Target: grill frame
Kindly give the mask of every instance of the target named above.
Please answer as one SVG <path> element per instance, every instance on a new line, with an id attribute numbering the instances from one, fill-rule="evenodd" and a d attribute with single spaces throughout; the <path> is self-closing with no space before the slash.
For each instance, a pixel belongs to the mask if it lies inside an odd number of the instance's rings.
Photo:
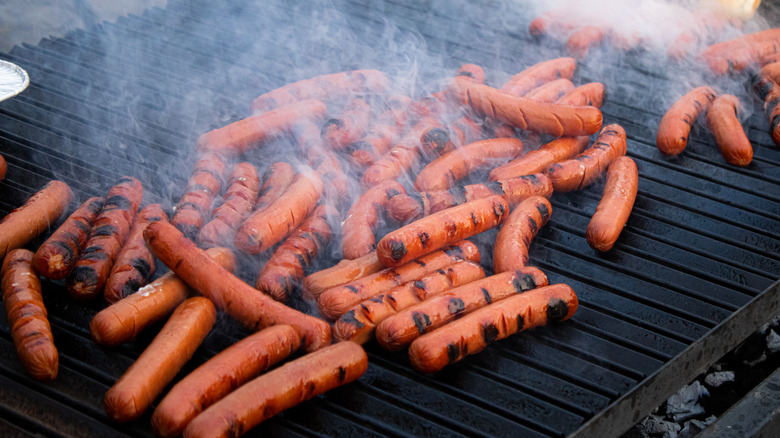
<path id="1" fill-rule="evenodd" d="M 671 236 L 693 236 L 699 239 L 697 251 L 683 250 L 675 238 L 662 235 L 673 220 L 662 216 L 667 212 L 682 215 L 680 203 L 665 207 L 662 196 L 644 188 L 643 182 L 693 200 L 714 201 L 711 184 L 719 175 L 738 176 L 744 181 L 760 180 L 771 186 L 779 178 L 752 170 L 733 169 L 720 162 L 699 131 L 682 161 L 659 160 L 644 123 L 633 123 L 629 130 L 629 155 L 640 161 L 640 204 L 625 233 L 640 245 L 632 249 L 624 235 L 613 254 L 592 254 L 583 248 L 583 222 L 596 206 L 600 184 L 581 193 L 554 198 L 554 220 L 535 240 L 530 256 L 553 280 L 574 282 L 583 304 L 574 320 L 560 327 L 543 328 L 509 339 L 433 377 L 414 374 L 403 354 L 389 354 L 372 345 L 367 346 L 371 367 L 360 383 L 339 389 L 274 418 L 250 434 L 369 435 L 369 424 L 378 435 L 395 436 L 424 434 L 503 435 L 523 431 L 529 436 L 562 434 L 558 421 L 579 436 L 611 436 L 627 429 L 669 395 L 657 386 L 681 387 L 779 311 L 777 300 L 778 284 L 757 288 L 780 263 L 770 255 L 775 243 L 760 225 L 768 223 L 778 197 L 771 197 L 764 212 L 755 192 L 742 217 L 739 203 L 723 206 L 725 214 L 702 201 L 705 210 Z M 9 175 L 2 183 L 2 212 L 22 203 L 52 173 L 38 162 L 24 161 L 23 148 L 78 164 L 86 176 L 69 182 L 81 199 L 104 192 L 121 171 L 102 168 L 79 153 L 80 146 L 107 153 L 99 140 L 143 144 L 149 154 L 110 150 L 120 169 L 142 162 L 134 175 L 155 189 L 143 199 L 170 207 L 176 188 L 160 181 L 156 160 L 171 160 L 181 169 L 173 171 L 176 182 L 185 180 L 194 158 L 186 154 L 198 133 L 192 127 L 214 128 L 241 116 L 237 106 L 218 94 L 231 92 L 231 98 L 248 106 L 255 89 L 224 77 L 209 85 L 208 68 L 257 80 L 271 89 L 291 80 L 253 71 L 251 62 L 242 58 L 228 69 L 222 67 L 241 51 L 240 44 L 208 61 L 208 46 L 194 48 L 172 41 L 163 63 L 146 66 L 151 78 L 161 78 L 169 67 L 167 83 L 202 87 L 218 109 L 193 116 L 186 108 L 194 98 L 142 83 L 138 97 L 128 103 L 127 95 L 138 83 L 130 79 L 120 81 L 118 104 L 87 99 L 76 115 L 61 106 L 74 104 L 74 95 L 38 82 L 12 102 L 0 104 L 0 139 L 3 153 L 11 152 Z M 29 430 L 64 434 L 119 432 L 119 426 L 104 423 L 95 407 L 101 385 L 108 387 L 151 338 L 147 336 L 115 350 L 77 344 L 89 337 L 83 324 L 101 305 L 69 303 L 60 285 L 46 282 L 47 303 L 54 317 L 57 339 L 71 339 L 70 350 L 80 349 L 62 362 L 70 374 L 52 387 L 31 382 L 20 370 L 5 342 L 0 378 L 23 382 L 20 400 L 54 400 L 65 412 L 84 410 L 92 421 L 83 429 L 63 415 L 53 432 L 39 413 L 30 420 L 4 403 L 0 411 Z M 86 30 L 12 49 L 8 59 L 75 88 L 89 87 L 105 97 L 118 82 L 110 79 L 132 64 L 120 56 L 142 53 L 173 18 L 208 10 L 206 6 L 181 0 L 171 0 L 166 10 L 153 10 Z M 491 59 L 478 43 L 423 27 L 430 18 L 456 23 L 459 29 L 488 34 L 475 24 L 486 12 L 464 21 L 460 4 L 450 10 L 438 3 L 337 1 L 360 26 L 379 23 L 382 17 L 391 17 L 399 28 L 421 33 L 430 49 L 456 54 L 450 63 L 481 61 L 487 70 L 518 71 L 509 58 L 536 48 L 515 49 Z M 761 127 L 767 125 L 760 115 L 750 118 L 751 135 L 762 147 L 756 156 L 760 163 L 780 163 Z M 198 351 L 196 364 L 244 332 L 223 319 L 225 326 Z M 647 78 L 668 79 L 646 69 L 642 59 L 631 59 L 629 83 L 636 84 Z M 555 368 L 544 363 L 547 357 L 576 360 L 598 374 L 593 378 L 559 363 Z M 404 426 L 399 418 L 383 421 L 383 407 L 396 416 L 414 411 L 422 405 L 428 411 L 415 417 L 418 424 Z M 210 30 L 173 27 L 172 34 L 205 43 Z M 605 107 L 605 121 L 618 112 L 638 113 L 641 109 L 619 99 Z M 106 39 L 134 36 L 132 47 L 114 56 Z M 676 276 L 668 279 L 641 272 L 643 257 Z M 147 416 L 122 431 L 133 436 L 149 435 Z M 292 68 L 297 80 L 318 69 L 316 61 L 306 71 L 283 59 L 272 65 Z M 699 257 L 699 264 L 672 271 L 666 253 L 679 264 L 684 257 Z M 744 279 L 719 275 L 702 282 L 707 269 L 732 269 Z M 731 259 L 753 255 L 759 251 L 764 264 L 742 265 Z M 76 64 L 88 69 L 86 78 L 54 69 Z M 752 220 L 741 232 L 724 239 L 716 230 L 737 230 L 741 218 Z M 97 69 L 89 56 L 78 58 L 86 49 L 107 55 Z M 294 7 L 264 21 L 287 20 L 302 12 Z M 693 286 L 705 284 L 727 301 L 707 297 Z M 585 66 L 579 73 L 580 82 L 597 79 L 599 74 Z M 670 188 L 660 182 L 669 175 L 688 177 Z M 481 413 L 484 417 L 455 421 L 449 411 L 461 414 Z M 217 14 L 202 21 L 224 26 L 229 20 Z M 669 310 L 660 302 L 666 296 L 683 307 Z M 7 324 L 1 317 L 0 341 L 8 341 Z M 732 193 L 750 192 L 731 183 L 721 186 Z M 501 394 L 479 393 L 480 385 L 487 383 Z M 590 267 L 607 278 L 590 279 L 584 271 Z M 749 248 L 751 237 L 765 245 L 760 251 Z M 66 141 L 56 148 L 45 145 L 48 138 Z M 656 323 L 667 317 L 680 322 L 661 327 Z M 684 187 L 701 175 L 706 185 Z M 565 408 L 571 409 L 563 420 L 551 416 Z M 660 102 L 645 117 L 660 117 Z M 97 137 L 90 136 L 87 122 L 96 124 Z M 527 37 L 495 31 L 527 43 Z M 654 295 L 646 296 L 633 288 L 646 287 Z M 588 419 L 580 428 L 572 427 L 577 418 Z M 554 386 L 555 393 L 544 393 L 544 384 Z M 179 71 L 203 73 L 193 79 Z M 618 352 L 626 352 L 626 362 L 617 361 Z M 189 61 L 193 68 L 176 70 Z M 89 389 L 84 396 L 72 388 Z M 706 310 L 697 309 L 703 298 Z M 406 383 L 395 388 L 394 379 Z M 729 295 L 730 286 L 740 293 Z"/>

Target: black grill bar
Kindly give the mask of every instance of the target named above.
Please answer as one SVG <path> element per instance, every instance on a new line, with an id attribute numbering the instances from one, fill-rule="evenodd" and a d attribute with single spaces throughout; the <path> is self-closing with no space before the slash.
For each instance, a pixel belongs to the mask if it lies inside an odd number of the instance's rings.
<path id="1" fill-rule="evenodd" d="M 780 263 L 780 151 L 773 146 L 760 108 L 746 121 L 755 149 L 755 164 L 742 170 L 725 164 L 706 131 L 697 126 L 685 154 L 673 160 L 661 156 L 655 147 L 654 128 L 672 98 L 675 80 L 646 57 L 632 54 L 605 69 L 582 62 L 575 78 L 576 82 L 604 81 L 609 94 L 603 117 L 626 127 L 629 153 L 640 168 L 640 191 L 633 213 L 617 245 L 607 254 L 596 253 L 585 244 L 584 231 L 603 191 L 603 182 L 576 193 L 554 195 L 551 222 L 540 231 L 531 248 L 531 261 L 556 282 L 571 284 L 581 302 L 573 321 L 516 335 L 432 376 L 413 372 L 405 353 L 389 353 L 369 342 L 369 370 L 363 378 L 275 417 L 250 432 L 249 436 L 568 436 L 613 436 L 620 433 L 780 310 L 776 297 Z M 0 56 L 28 69 L 32 84 L 23 94 L 0 104 L 0 152 L 9 162 L 8 174 L 0 185 L 0 212 L 7 213 L 54 177 L 68 182 L 80 200 L 103 194 L 120 175 L 131 174 L 145 183 L 145 203 L 160 202 L 169 209 L 180 194 L 193 162 L 192 145 L 199 134 L 247 116 L 250 100 L 263 92 L 314 75 L 359 68 L 380 68 L 392 75 L 415 69 L 419 95 L 439 90 L 460 63 L 482 64 L 492 85 L 498 85 L 521 68 L 563 53 L 556 43 L 533 41 L 526 35 L 528 12 L 511 2 L 479 8 L 471 3 L 337 0 L 325 5 L 306 2 L 233 2 L 229 5 L 169 0 L 165 9 L 153 8 L 141 14 L 17 47 Z M 60 283 L 47 282 L 45 299 L 61 356 L 60 378 L 52 384 L 39 384 L 26 377 L 16 358 L 4 314 L 0 319 L 0 432 L 5 430 L 52 435 L 151 436 L 149 414 L 127 426 L 114 424 L 103 414 L 102 395 L 153 339 L 153 328 L 133 342 L 116 348 L 102 348 L 89 339 L 88 322 L 103 303 L 72 303 Z M 248 333 L 224 315 L 180 377 Z M 490 233 L 476 240 L 485 250 L 483 264 L 490 266 Z M 263 166 L 276 156 L 250 156 Z"/>

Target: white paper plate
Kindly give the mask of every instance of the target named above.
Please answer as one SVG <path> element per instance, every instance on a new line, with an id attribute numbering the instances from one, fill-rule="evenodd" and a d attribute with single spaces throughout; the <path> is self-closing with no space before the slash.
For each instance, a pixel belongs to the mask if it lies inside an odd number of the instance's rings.
<path id="1" fill-rule="evenodd" d="M 2 101 L 18 94 L 26 88 L 29 84 L 29 77 L 25 70 L 14 64 L 6 61 L 0 60 L 0 101 Z"/>

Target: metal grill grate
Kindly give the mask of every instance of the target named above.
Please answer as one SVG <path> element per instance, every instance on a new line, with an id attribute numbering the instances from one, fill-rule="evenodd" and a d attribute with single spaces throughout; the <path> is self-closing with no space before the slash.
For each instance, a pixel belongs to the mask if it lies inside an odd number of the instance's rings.
<path id="1" fill-rule="evenodd" d="M 614 251 L 598 255 L 585 244 L 584 231 L 604 186 L 597 185 L 577 193 L 554 196 L 552 221 L 538 235 L 531 249 L 531 261 L 547 273 L 551 282 L 567 282 L 578 294 L 581 306 L 573 321 L 517 335 L 431 377 L 412 371 L 405 353 L 390 354 L 369 343 L 369 371 L 359 381 L 283 413 L 252 431 L 250 436 L 563 436 L 607 421 L 625 429 L 635 411 L 664 398 L 663 391 L 673 390 L 780 309 L 768 290 L 780 275 L 780 152 L 773 146 L 760 110 L 748 122 L 755 149 L 755 163 L 745 170 L 726 165 L 708 137 L 698 131 L 684 156 L 672 161 L 659 155 L 649 120 L 659 120 L 665 108 L 660 93 L 673 88 L 673 80 L 638 56 L 611 64 L 608 77 L 587 63 L 578 68 L 578 81 L 604 81 L 609 92 L 604 121 L 623 124 L 629 136 L 628 152 L 640 169 L 640 191 L 633 213 Z M 277 1 L 257 5 L 193 3 L 183 0 L 169 0 L 167 9 L 153 9 L 90 29 L 17 47 L 1 57 L 21 65 L 31 76 L 30 88 L 16 98 L 0 103 L 0 150 L 10 165 L 0 189 L 0 212 L 7 213 L 54 177 L 66 180 L 81 200 L 104 193 L 123 173 L 135 176 L 145 183 L 145 203 L 162 202 L 167 208 L 180 193 L 192 164 L 191 147 L 199 134 L 244 116 L 250 101 L 263 91 L 318 74 L 357 68 L 389 68 L 417 68 L 422 83 L 466 62 L 481 64 L 487 72 L 514 72 L 553 55 L 524 34 L 527 16 L 498 27 L 479 25 L 496 13 L 515 13 L 508 4 L 496 4 L 497 11 L 470 4 L 407 1 L 367 2 L 343 0 L 325 5 Z M 104 349 L 89 340 L 88 322 L 101 303 L 71 303 L 60 285 L 46 282 L 46 302 L 61 357 L 60 377 L 50 385 L 34 382 L 25 375 L 16 358 L 4 314 L 0 318 L 0 431 L 92 436 L 150 436 L 149 415 L 129 425 L 112 424 L 103 413 L 102 396 L 151 339 L 151 334 L 119 348 Z M 246 333 L 224 317 L 184 373 Z M 431 59 L 408 59 L 404 48 L 424 46 Z M 635 104 L 636 89 L 648 90 L 652 96 Z M 724 336 L 725 324 L 738 324 L 740 330 Z M 322 39 L 338 30 L 337 39 Z"/>

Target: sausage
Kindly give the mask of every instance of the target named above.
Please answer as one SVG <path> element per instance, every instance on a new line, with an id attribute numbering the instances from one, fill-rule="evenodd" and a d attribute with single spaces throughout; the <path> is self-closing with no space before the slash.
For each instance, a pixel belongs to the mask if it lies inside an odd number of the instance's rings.
<path id="1" fill-rule="evenodd" d="M 495 181 L 484 184 L 475 184 L 463 186 L 454 186 L 447 190 L 413 193 L 409 195 L 398 195 L 390 199 L 386 208 L 387 215 L 397 223 L 405 224 L 429 215 L 463 203 L 496 195 L 502 196 L 512 208 L 525 199 L 531 196 L 539 196 L 550 197 L 553 192 L 552 184 L 546 174 L 538 173 L 537 174 L 525 175 L 501 181 Z"/>
<path id="2" fill-rule="evenodd" d="M 285 325 L 278 325 L 257 332 L 232 345 L 204 363 L 173 386 L 155 409 L 151 421 L 152 427 L 156 435 L 166 437 L 179 436 L 189 422 L 201 412 L 241 385 L 259 375 L 288 357 L 300 347 L 300 339 L 298 333 L 292 327 Z"/>
<path id="3" fill-rule="evenodd" d="M 585 59 L 590 48 L 595 47 L 599 47 L 602 43 L 607 33 L 603 28 L 593 25 L 586 25 L 575 31 L 571 34 L 566 42 L 566 52 L 577 59 Z"/>
<path id="4" fill-rule="evenodd" d="M 481 66 L 474 64 L 463 64 L 458 69 L 451 83 L 442 93 L 446 102 L 452 102 L 456 103 L 464 101 L 463 96 L 459 94 L 461 90 L 460 82 L 483 84 L 485 79 L 484 71 Z"/>
<path id="5" fill-rule="evenodd" d="M 701 55 L 707 63 L 713 73 L 722 74 L 741 71 L 747 67 L 756 64 L 763 58 L 780 50 L 780 29 L 773 28 L 766 30 L 748 34 L 729 40 L 716 43 L 707 47 Z"/>
<path id="6" fill-rule="evenodd" d="M 93 299 L 99 295 L 103 290 L 117 256 L 121 250 L 129 233 L 143 196 L 143 187 L 136 178 L 124 176 L 109 191 L 102 209 L 93 223 L 91 233 L 80 258 L 66 280 L 66 286 L 70 296 L 74 299 L 83 300 Z"/>
<path id="7" fill-rule="evenodd" d="M 408 122 L 408 115 L 407 108 L 411 100 L 408 96 L 396 95 L 387 100 L 387 109 L 379 115 L 364 137 L 349 146 L 353 163 L 360 167 L 366 167 L 371 165 L 389 150 L 404 130 Z"/>
<path id="8" fill-rule="evenodd" d="M 237 437 L 269 418 L 302 402 L 317 396 L 327 391 L 356 380 L 364 374 L 368 365 L 367 355 L 360 345 L 349 342 L 341 342 L 289 362 L 243 385 L 201 413 L 188 424 L 183 433 L 184 438 L 211 437 Z"/>
<path id="9" fill-rule="evenodd" d="M 554 102 L 561 105 L 573 105 L 577 106 L 584 105 L 588 105 L 601 108 L 606 98 L 606 92 L 603 84 L 598 82 L 590 82 L 574 88 L 564 94 Z"/>
<path id="10" fill-rule="evenodd" d="M 542 102 L 549 102 L 547 103 L 557 102 L 561 97 L 575 88 L 574 84 L 569 79 L 561 78 L 543 84 L 529 91 L 524 97 Z"/>
<path id="11" fill-rule="evenodd" d="M 116 346 L 134 339 L 146 328 L 170 314 L 192 292 L 185 283 L 171 271 L 161 277 L 98 312 L 90 321 L 90 336 L 97 343 L 104 346 Z M 215 259 L 218 264 L 231 272 L 235 270 L 236 260 L 233 252 L 226 248 L 214 247 L 206 250 L 206 254 Z"/>
<path id="12" fill-rule="evenodd" d="M 337 340 L 355 342 L 361 344 L 368 342 L 373 336 L 374 330 L 379 323 L 390 316 L 437 294 L 485 277 L 484 269 L 478 264 L 467 260 L 462 260 L 454 263 L 426 275 L 417 280 L 409 281 L 366 300 L 354 306 L 340 317 L 333 326 L 334 336 Z"/>
<path id="13" fill-rule="evenodd" d="M 222 190 L 228 167 L 224 156 L 216 153 L 201 153 L 198 158 L 183 194 L 176 205 L 171 222 L 190 239 L 197 239 L 198 231 L 203 225 L 211 212 L 213 202 Z"/>
<path id="14" fill-rule="evenodd" d="M 411 169 L 421 158 L 419 149 L 422 135 L 431 128 L 442 128 L 442 123 L 433 118 L 424 118 L 418 122 L 414 126 L 400 141 L 377 161 L 368 168 L 367 168 L 362 177 L 362 181 L 365 186 L 370 187 L 387 180 L 395 180 L 403 174 Z"/>
<path id="15" fill-rule="evenodd" d="M 186 300 L 178 306 L 159 333 L 138 358 L 106 393 L 104 399 L 105 411 L 110 418 L 119 422 L 126 422 L 139 418 L 163 390 L 173 379 L 182 367 L 192 356 L 210 331 L 216 320 L 216 310 L 210 300 L 202 297 L 194 297 Z"/>
<path id="16" fill-rule="evenodd" d="M 221 205 L 214 209 L 212 213 L 212 220 L 204 225 L 200 230 L 197 240 L 204 246 L 228 246 L 232 241 L 236 230 L 247 216 L 252 212 L 259 194 L 260 183 L 256 168 L 251 163 L 242 162 L 235 165 L 229 177 L 227 190 L 223 196 Z"/>
<path id="17" fill-rule="evenodd" d="M 473 142 L 444 155 L 431 162 L 419 172 L 414 184 L 415 188 L 420 191 L 443 190 L 450 188 L 458 181 L 463 179 L 471 173 L 492 165 L 501 159 L 509 159 L 523 154 L 523 141 L 513 138 L 497 138 Z"/>
<path id="18" fill-rule="evenodd" d="M 265 251 L 282 240 L 301 224 L 306 217 L 313 211 L 322 193 L 323 187 L 322 181 L 316 172 L 298 173 L 284 192 L 267 208 L 259 212 L 254 212 L 240 225 L 234 240 L 236 247 L 249 254 L 258 254 Z"/>
<path id="19" fill-rule="evenodd" d="M 428 159 L 434 159 L 444 154 L 452 151 L 455 147 L 449 132 L 443 127 L 435 127 L 427 130 L 423 133 L 420 139 L 420 149 L 423 155 Z"/>
<path id="20" fill-rule="evenodd" d="M 536 150 L 531 151 L 524 155 L 492 170 L 489 175 L 490 180 L 494 181 L 505 180 L 518 177 L 524 175 L 529 175 L 543 172 L 555 163 L 572 158 L 583 151 L 587 147 L 589 139 L 586 135 L 578 137 L 569 137 L 559 138 L 547 143 Z"/>
<path id="21" fill-rule="evenodd" d="M 412 366 L 418 371 L 424 373 L 435 373 L 448 365 L 462 360 L 465 356 L 479 353 L 488 345 L 518 332 L 532 328 L 569 319 L 573 316 L 579 306 L 577 296 L 569 286 L 564 284 L 556 284 L 528 291 L 489 305 L 431 332 L 421 336 L 412 342 L 409 348 L 409 356 Z"/>
<path id="22" fill-rule="evenodd" d="M 0 221 L 0 260 L 11 250 L 22 247 L 34 238 L 45 231 L 58 220 L 69 204 L 72 194 L 68 184 L 54 179 L 27 200 L 24 205 L 13 210 Z"/>
<path id="23" fill-rule="evenodd" d="M 507 123 L 520 129 L 549 134 L 556 137 L 590 135 L 595 133 L 602 127 L 602 115 L 600 109 L 590 106 L 576 106 L 562 105 L 538 102 L 534 100 L 513 96 L 488 86 L 479 84 L 469 84 L 464 86 L 464 93 L 468 106 L 478 114 Z"/>
<path id="24" fill-rule="evenodd" d="M 215 129 L 200 136 L 196 143 L 196 151 L 200 153 L 214 151 L 229 157 L 236 157 L 258 146 L 271 139 L 282 135 L 302 120 L 311 120 L 318 124 L 324 119 L 327 113 L 327 106 L 321 100 L 301 100 L 303 101 L 288 104 L 264 113 L 253 115 L 220 128 Z"/>
<path id="25" fill-rule="evenodd" d="M 58 352 L 56 348 L 42 297 L 40 280 L 32 266 L 33 253 L 25 249 L 13 249 L 7 253 L 2 265 L 2 295 L 10 332 L 20 361 L 24 369 L 35 379 L 45 381 L 56 379 L 58 372 Z"/>
<path id="26" fill-rule="evenodd" d="M 390 351 L 398 351 L 406 347 L 415 339 L 477 309 L 482 308 L 493 302 L 548 284 L 547 276 L 536 267 L 527 266 L 519 270 L 500 273 L 481 279 L 436 295 L 387 318 L 376 326 L 375 335 L 380 345 Z"/>
<path id="27" fill-rule="evenodd" d="M 539 230 L 548 222 L 552 208 L 548 199 L 541 196 L 534 196 L 523 201 L 514 209 L 499 231 L 494 244 L 493 255 L 493 269 L 495 273 L 518 270 L 528 265 L 529 259 L 529 246 Z"/>
<path id="28" fill-rule="evenodd" d="M 376 239 L 374 233 L 379 223 L 380 210 L 384 210 L 388 200 L 397 195 L 407 193 L 402 184 L 395 181 L 384 181 L 366 190 L 350 208 L 342 226 L 343 232 L 342 243 L 343 255 L 344 259 L 355 259 L 363 256 L 375 250 L 376 246 Z"/>
<path id="29" fill-rule="evenodd" d="M 266 209 L 285 191 L 292 181 L 295 176 L 295 171 L 290 164 L 283 162 L 275 162 L 267 169 L 263 176 L 263 183 L 259 190 L 258 195 L 259 195 L 254 207 L 253 213 L 257 213 Z"/>
<path id="30" fill-rule="evenodd" d="M 154 254 L 180 278 L 194 289 L 213 301 L 216 306 L 221 309 L 251 330 L 258 330 L 272 325 L 283 324 L 291 325 L 301 334 L 306 351 L 313 351 L 330 343 L 331 339 L 330 327 L 326 322 L 288 307 L 261 293 L 222 267 L 191 241 L 185 238 L 176 228 L 165 222 L 156 222 L 149 225 L 143 234 L 147 244 Z"/>
<path id="31" fill-rule="evenodd" d="M 602 197 L 588 225 L 586 233 L 586 240 L 590 247 L 603 252 L 609 250 L 614 245 L 630 214 L 638 191 L 638 173 L 636 164 L 630 157 L 617 157 L 608 168 L 606 183 Z"/>
<path id="32" fill-rule="evenodd" d="M 336 155 L 325 147 L 316 124 L 310 121 L 303 121 L 295 125 L 293 133 L 302 153 L 306 158 L 309 165 L 319 176 L 323 183 L 325 199 L 331 201 L 335 204 L 346 198 L 349 194 L 350 181 L 346 175 L 341 164 Z"/>
<path id="33" fill-rule="evenodd" d="M 320 99 L 335 98 L 360 93 L 383 93 L 387 88 L 389 81 L 386 75 L 382 71 L 367 69 L 363 69 L 318 76 L 288 84 L 264 94 L 255 99 L 250 106 L 253 114 L 261 113 L 305 99 Z"/>
<path id="34" fill-rule="evenodd" d="M 346 110 L 342 112 L 339 118 L 332 118 L 326 121 L 322 127 L 321 134 L 325 145 L 331 149 L 337 151 L 345 150 L 348 146 L 363 137 L 371 122 L 371 108 L 365 100 L 356 98 L 351 100 Z"/>
<path id="35" fill-rule="evenodd" d="M 363 301 L 408 281 L 416 280 L 427 274 L 435 271 L 457 261 L 464 260 L 479 262 L 480 254 L 476 246 L 469 241 L 463 241 L 442 250 L 434 251 L 415 260 L 397 267 L 385 269 L 352 282 L 326 290 L 318 298 L 318 306 L 321 313 L 326 317 L 333 320 L 341 316 L 353 306 Z"/>
<path id="36" fill-rule="evenodd" d="M 352 260 L 344 259 L 332 267 L 321 270 L 310 274 L 304 278 L 303 283 L 304 292 L 308 294 L 311 298 L 317 299 L 321 293 L 328 289 L 356 280 L 375 273 L 385 268 L 379 261 L 375 250 L 364 256 Z"/>
<path id="37" fill-rule="evenodd" d="M 683 59 L 711 39 L 719 40 L 727 30 L 738 29 L 742 29 L 742 20 L 736 17 L 730 15 L 724 11 L 702 10 L 704 11 L 693 11 L 693 25 L 682 31 L 670 46 L 668 50 L 669 57 L 679 60 Z"/>
<path id="38" fill-rule="evenodd" d="M 500 88 L 500 91 L 516 96 L 522 96 L 537 87 L 545 83 L 558 79 L 566 79 L 571 80 L 576 69 L 576 59 L 569 57 L 563 57 L 554 59 L 543 61 L 531 66 L 516 74 Z"/>
<path id="39" fill-rule="evenodd" d="M 582 189 L 597 180 L 615 158 L 626 154 L 626 132 L 620 125 L 612 124 L 604 127 L 600 132 L 595 141 L 589 148 L 572 159 L 567 160 L 554 164 L 548 168 L 546 173 L 553 183 L 554 191 L 559 192 L 565 192 Z"/>
<path id="40" fill-rule="evenodd" d="M 146 246 L 143 239 L 143 231 L 149 223 L 161 220 L 169 220 L 159 204 L 149 204 L 138 213 L 135 223 L 112 267 L 104 289 L 104 296 L 107 302 L 113 303 L 127 296 L 146 284 L 155 276 L 155 262 L 153 256 Z"/>
<path id="41" fill-rule="evenodd" d="M 33 258 L 33 265 L 40 276 L 55 280 L 62 280 L 71 272 L 85 247 L 93 223 L 105 200 L 101 197 L 92 197 L 80 205 L 52 234 L 37 250 Z"/>
<path id="42" fill-rule="evenodd" d="M 1 182 L 4 178 L 7 171 L 7 163 L 3 156 L 1 154 L 0 156 L 0 180 Z"/>
<path id="43" fill-rule="evenodd" d="M 676 101 L 664 115 L 659 125 L 656 141 L 658 149 L 665 155 L 678 155 L 685 149 L 690 132 L 699 115 L 707 110 L 718 94 L 710 87 L 704 86 L 695 88 Z"/>
<path id="44" fill-rule="evenodd" d="M 399 229 L 390 232 L 383 237 L 377 245 L 377 255 L 380 262 L 389 267 L 396 267 L 443 247 L 483 232 L 499 225 L 505 220 L 509 213 L 508 203 L 502 197 L 495 195 L 489 197 L 472 201 L 438 212 L 409 224 Z"/>
<path id="45" fill-rule="evenodd" d="M 732 95 L 721 95 L 713 102 L 707 114 L 707 124 L 715 139 L 721 154 L 728 163 L 739 166 L 747 166 L 752 161 L 753 153 L 753 148 L 738 118 L 738 112 L 742 111 L 742 106 L 738 98 Z"/>
<path id="46" fill-rule="evenodd" d="M 256 281 L 255 288 L 269 295 L 278 301 L 285 302 L 295 287 L 304 278 L 304 269 L 309 266 L 311 262 L 327 245 L 331 238 L 332 233 L 331 224 L 338 222 L 339 214 L 335 208 L 327 205 L 320 205 L 298 228 L 280 244 L 272 256 L 263 266 Z"/>

